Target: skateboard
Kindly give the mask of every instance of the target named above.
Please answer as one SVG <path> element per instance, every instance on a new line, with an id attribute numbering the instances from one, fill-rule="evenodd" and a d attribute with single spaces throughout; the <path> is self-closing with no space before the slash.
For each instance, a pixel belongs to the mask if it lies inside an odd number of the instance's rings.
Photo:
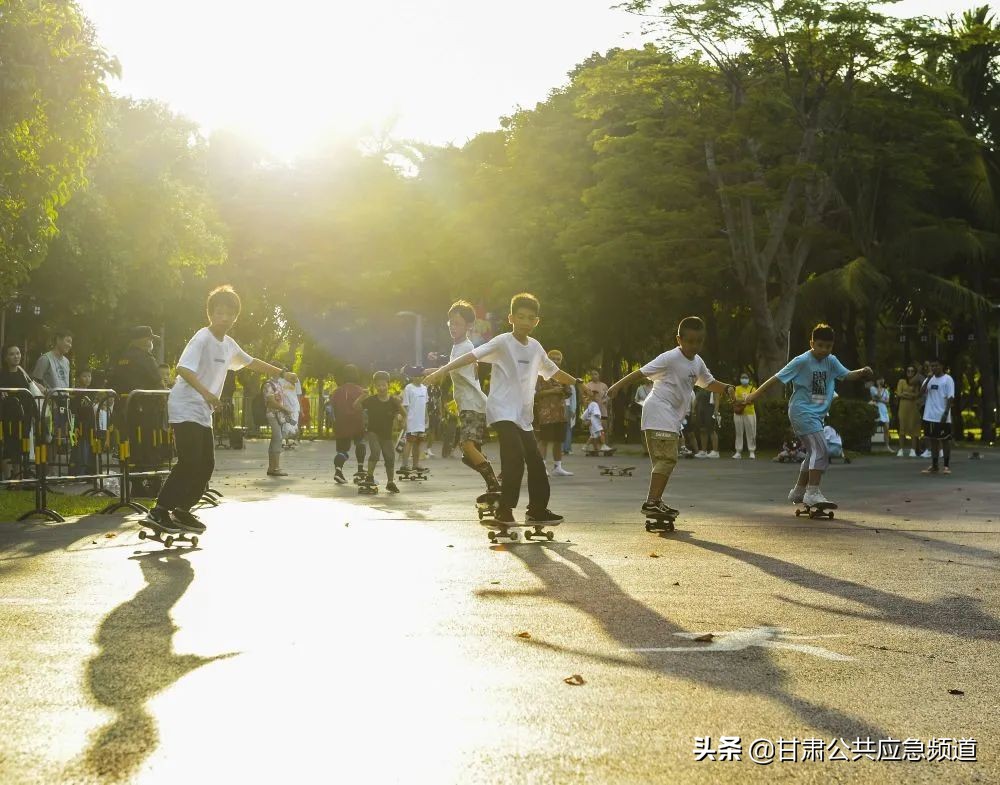
<path id="1" fill-rule="evenodd" d="M 587 449 L 584 454 L 588 457 L 610 457 L 614 455 L 617 448 L 613 448 L 604 451 Z"/>
<path id="2" fill-rule="evenodd" d="M 837 509 L 838 505 L 831 502 L 826 502 L 813 505 L 806 504 L 802 502 L 803 507 L 796 509 L 795 513 L 796 517 L 807 515 L 812 519 L 824 517 L 831 519 L 835 518 L 833 510 Z"/>
<path id="3" fill-rule="evenodd" d="M 156 528 L 146 519 L 141 519 L 139 523 L 143 528 L 139 530 L 138 535 L 140 540 L 154 540 L 163 544 L 166 548 L 170 548 L 176 543 L 186 542 L 190 543 L 191 547 L 197 547 L 199 542 L 199 536 L 185 531 L 175 533 L 171 532 L 169 533 Z"/>
<path id="4" fill-rule="evenodd" d="M 362 485 L 367 477 L 367 473 L 363 471 L 359 470 L 354 473 L 352 480 L 355 485 Z"/>
<path id="5" fill-rule="evenodd" d="M 631 477 L 636 467 L 632 466 L 623 467 L 615 465 L 599 465 L 600 474 L 606 476 L 626 476 Z"/>
<path id="6" fill-rule="evenodd" d="M 368 475 L 363 475 L 360 481 L 357 482 L 359 495 L 374 495 L 378 493 L 378 486 L 373 477 L 369 477 Z"/>
<path id="7" fill-rule="evenodd" d="M 554 540 L 554 532 L 545 529 L 550 526 L 559 524 L 534 524 L 524 523 L 504 524 L 496 521 L 497 505 L 500 497 L 500 493 L 487 493 L 477 498 L 476 507 L 481 525 L 488 527 L 488 537 L 491 543 L 495 544 L 501 539 L 508 539 L 513 542 L 517 542 L 523 534 L 524 540 L 543 539 L 549 541 Z"/>
<path id="8" fill-rule="evenodd" d="M 417 469 L 412 468 L 398 471 L 397 476 L 401 479 L 411 481 L 423 481 L 428 479 L 428 469 L 423 467 Z"/>
<path id="9" fill-rule="evenodd" d="M 674 523 L 676 519 L 676 515 L 665 515 L 658 513 L 653 513 L 647 512 L 643 514 L 646 516 L 645 528 L 647 532 L 652 532 L 656 531 L 663 532 L 673 532 L 675 529 Z"/>

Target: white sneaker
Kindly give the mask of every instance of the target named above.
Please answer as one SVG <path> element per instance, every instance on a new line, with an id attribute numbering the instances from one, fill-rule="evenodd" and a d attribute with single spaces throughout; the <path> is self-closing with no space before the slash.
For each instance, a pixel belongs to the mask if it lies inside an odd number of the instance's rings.
<path id="1" fill-rule="evenodd" d="M 609 452 L 613 449 L 608 445 L 604 445 L 600 447 L 599 451 L 602 452 Z"/>
<path id="2" fill-rule="evenodd" d="M 425 457 L 428 458 L 434 458 L 436 457 L 434 453 L 429 449 L 425 451 Z"/>
<path id="3" fill-rule="evenodd" d="M 749 459 L 752 460 L 756 460 L 756 455 L 754 451 L 751 451 L 749 454 Z"/>
<path id="4" fill-rule="evenodd" d="M 928 459 L 932 457 L 931 454 L 930 450 L 926 450 L 922 453 L 921 453 L 919 457 L 924 458 L 928 458 Z"/>
<path id="5" fill-rule="evenodd" d="M 797 485 L 792 488 L 787 497 L 790 502 L 797 504 L 802 503 L 805 495 L 805 488 Z"/>
<path id="6" fill-rule="evenodd" d="M 914 458 L 918 457 L 917 453 L 916 453 L 915 449 L 911 449 L 909 452 L 909 456 L 910 458 Z"/>
<path id="7" fill-rule="evenodd" d="M 698 452 L 693 456 L 697 459 L 701 459 L 708 458 L 708 454 L 706 451 L 702 450 Z"/>
<path id="8" fill-rule="evenodd" d="M 712 459 L 716 459 L 720 458 L 720 455 L 718 451 L 712 451 L 708 453 L 706 457 Z"/>
<path id="9" fill-rule="evenodd" d="M 905 457 L 905 450 L 901 447 L 896 454 L 896 457 Z"/>
<path id="10" fill-rule="evenodd" d="M 732 459 L 738 460 L 742 459 L 742 454 L 739 452 L 732 454 Z"/>
<path id="11" fill-rule="evenodd" d="M 560 466 L 556 466 L 551 472 L 551 476 L 573 476 L 573 473 Z"/>
<path id="12" fill-rule="evenodd" d="M 803 498 L 803 502 L 808 505 L 814 505 L 824 503 L 829 503 L 829 500 L 825 497 L 820 489 L 806 492 Z"/>

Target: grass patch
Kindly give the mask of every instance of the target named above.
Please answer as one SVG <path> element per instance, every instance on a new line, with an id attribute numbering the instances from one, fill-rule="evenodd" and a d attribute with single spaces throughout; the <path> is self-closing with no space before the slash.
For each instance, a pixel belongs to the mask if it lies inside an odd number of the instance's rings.
<path id="1" fill-rule="evenodd" d="M 49 508 L 65 517 L 79 516 L 97 513 L 114 500 L 111 496 L 86 496 L 63 494 L 57 495 L 50 491 L 47 498 Z M 0 522 L 14 522 L 23 514 L 34 508 L 34 491 L 16 491 L 0 490 Z M 138 503 L 148 507 L 152 505 L 153 499 L 135 499 Z M 41 520 L 40 516 L 31 520 Z"/>

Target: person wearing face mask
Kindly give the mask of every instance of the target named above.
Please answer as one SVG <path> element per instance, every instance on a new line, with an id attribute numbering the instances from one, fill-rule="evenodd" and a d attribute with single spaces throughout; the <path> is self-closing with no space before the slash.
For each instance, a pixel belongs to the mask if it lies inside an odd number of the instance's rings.
<path id="1" fill-rule="evenodd" d="M 734 459 L 741 459 L 744 439 L 748 450 L 750 459 L 755 461 L 757 421 L 754 406 L 750 404 L 744 407 L 742 414 L 734 412 L 735 446 Z M 756 388 L 748 373 L 742 373 L 740 379 L 740 383 L 736 388 L 735 395 L 737 399 L 746 399 Z"/>

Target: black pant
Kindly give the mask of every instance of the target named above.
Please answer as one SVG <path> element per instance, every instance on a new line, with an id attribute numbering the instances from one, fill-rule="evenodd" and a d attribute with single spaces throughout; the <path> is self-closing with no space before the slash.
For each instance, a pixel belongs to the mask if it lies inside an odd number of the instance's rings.
<path id="1" fill-rule="evenodd" d="M 190 510 L 199 500 L 206 489 L 214 470 L 214 439 L 212 429 L 193 422 L 180 422 L 172 425 L 177 459 L 158 496 L 157 505 L 169 509 L 177 509 Z"/>
<path id="2" fill-rule="evenodd" d="M 360 470 L 363 465 L 365 460 L 367 448 L 367 441 L 365 436 L 357 436 L 355 437 L 336 437 L 336 444 L 337 455 L 335 457 L 335 468 L 342 468 L 346 463 L 348 459 L 348 451 L 353 443 L 355 450 L 355 456 Z"/>
<path id="3" fill-rule="evenodd" d="M 502 475 L 500 507 L 512 509 L 517 506 L 524 472 L 527 465 L 529 499 L 528 512 L 541 512 L 547 509 L 550 496 L 550 488 L 545 466 L 533 432 L 522 430 L 512 421 L 502 421 L 492 424 L 498 435 Z"/>

